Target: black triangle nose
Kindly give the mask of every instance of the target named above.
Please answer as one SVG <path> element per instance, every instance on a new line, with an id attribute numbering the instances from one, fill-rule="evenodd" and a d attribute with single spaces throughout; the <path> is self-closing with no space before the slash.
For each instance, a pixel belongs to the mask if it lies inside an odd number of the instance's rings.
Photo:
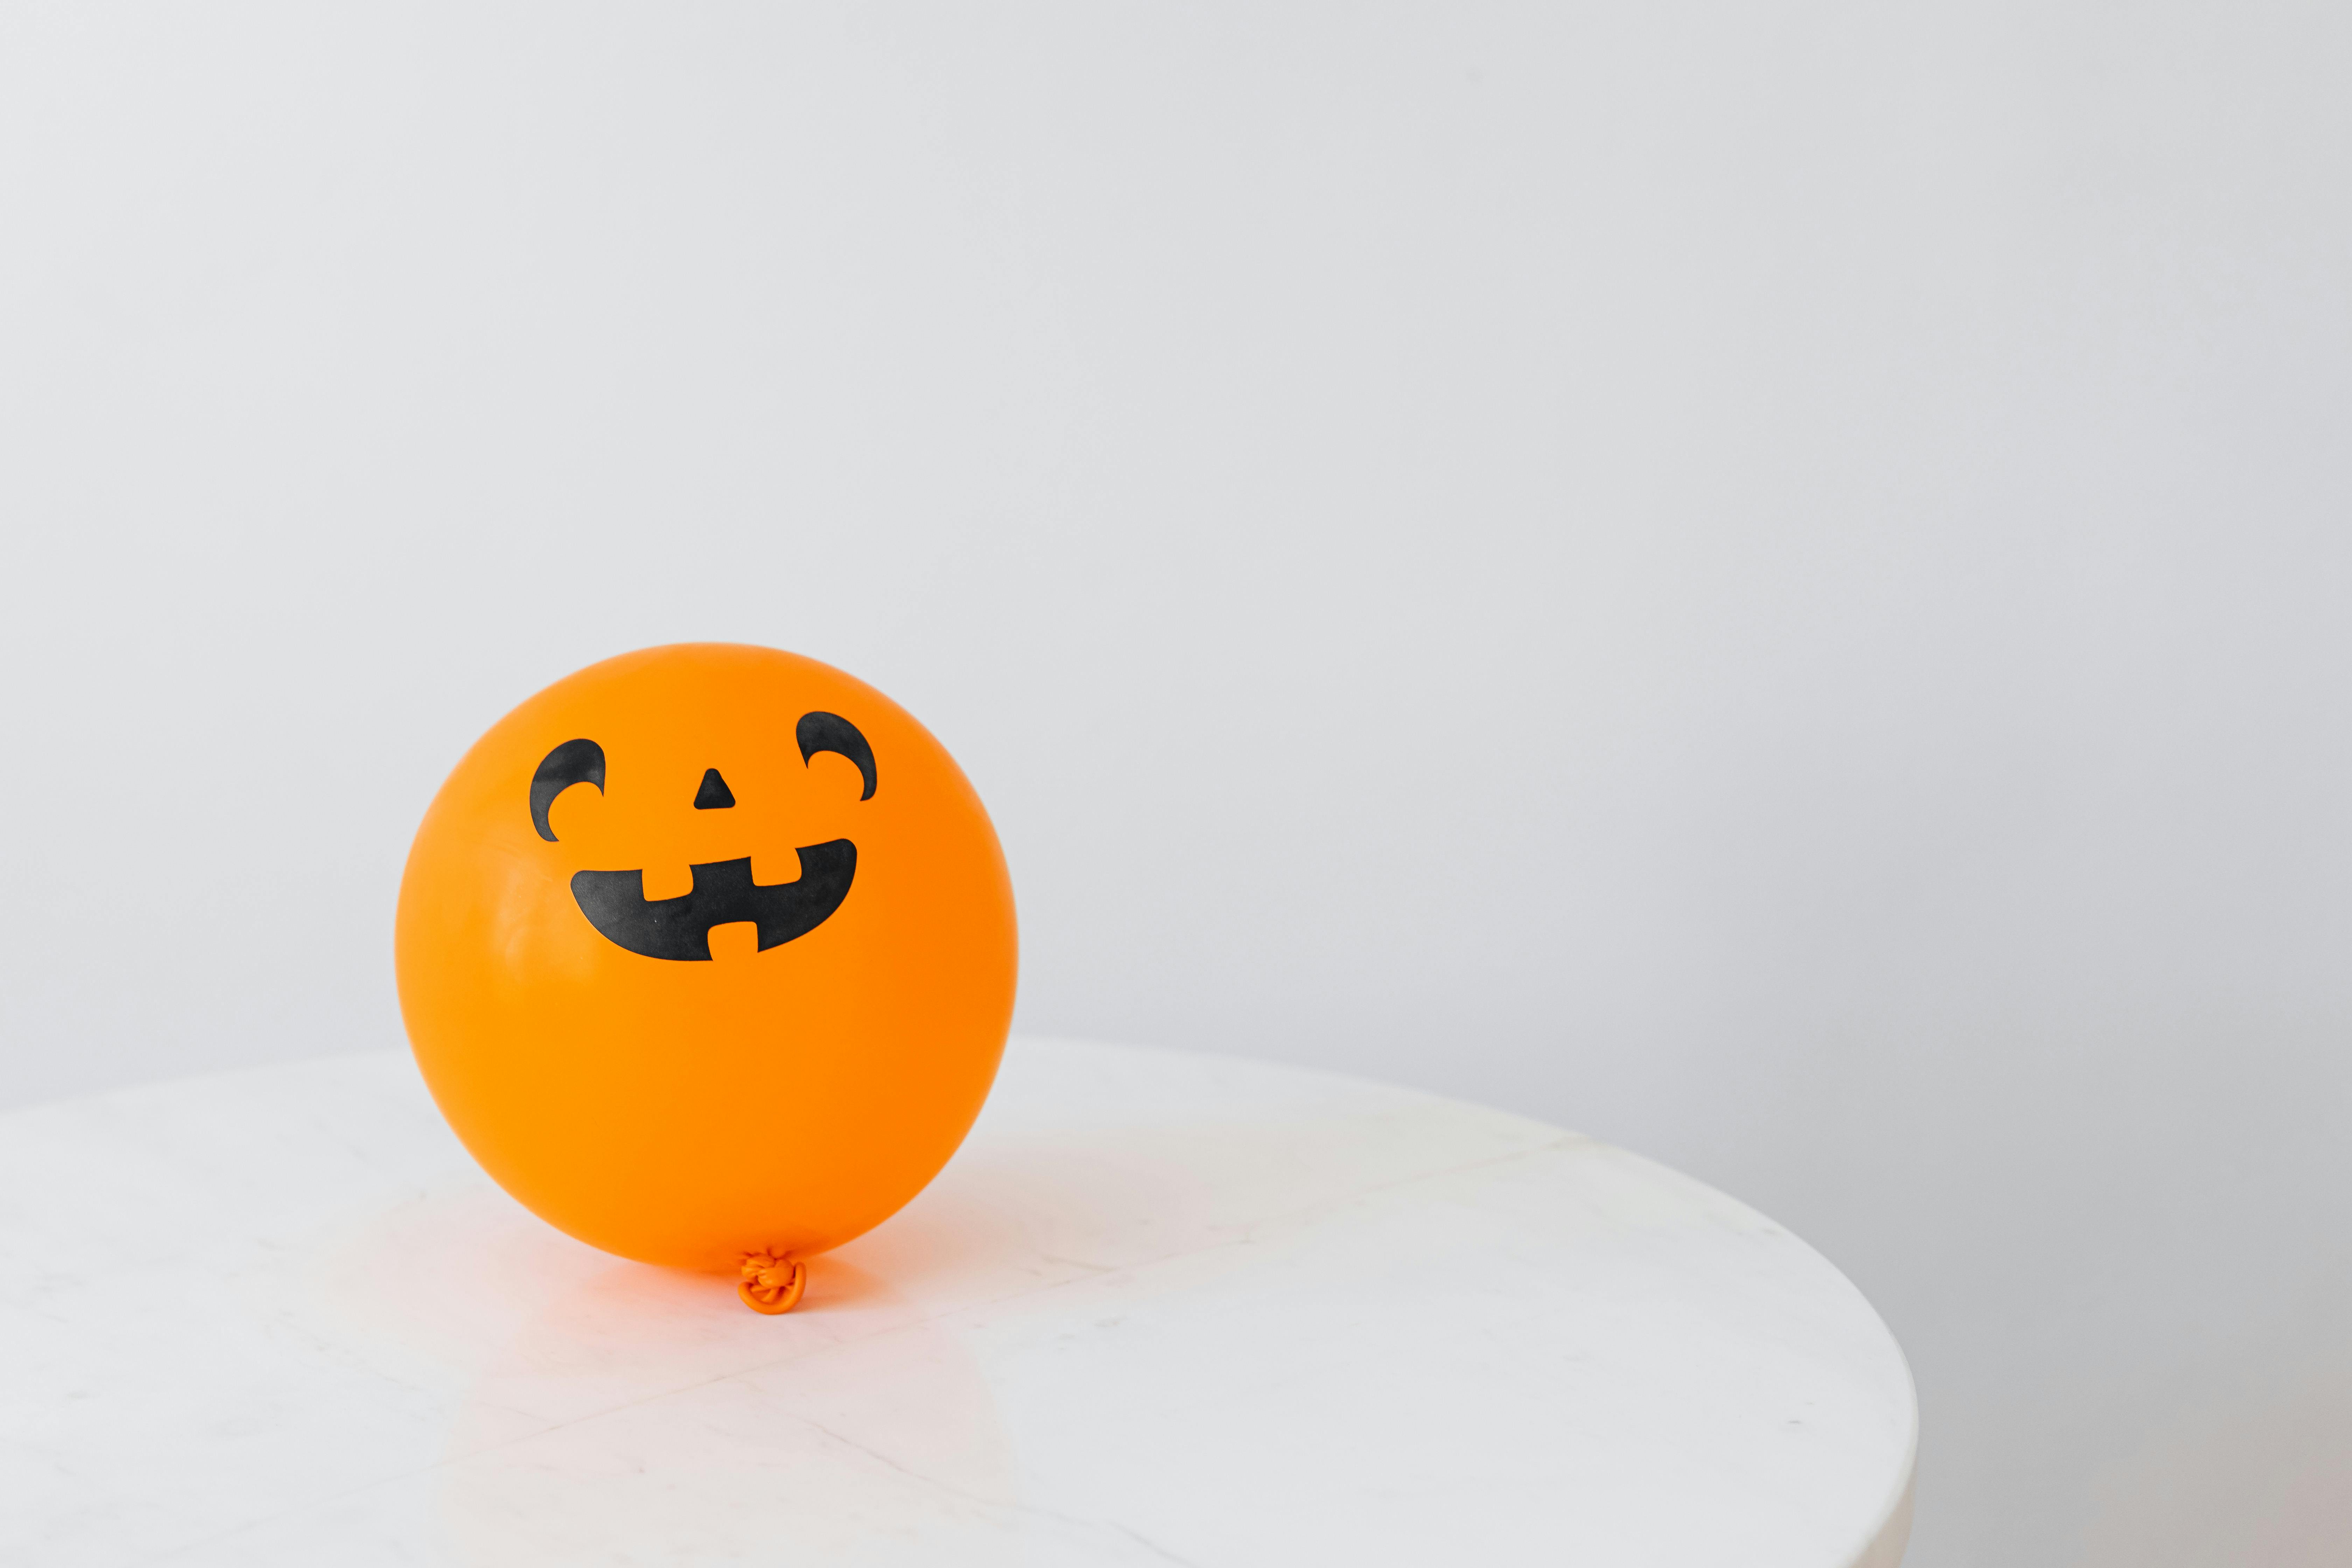
<path id="1" fill-rule="evenodd" d="M 707 769 L 693 804 L 696 809 L 702 810 L 733 807 L 736 804 L 735 798 L 717 769 Z"/>

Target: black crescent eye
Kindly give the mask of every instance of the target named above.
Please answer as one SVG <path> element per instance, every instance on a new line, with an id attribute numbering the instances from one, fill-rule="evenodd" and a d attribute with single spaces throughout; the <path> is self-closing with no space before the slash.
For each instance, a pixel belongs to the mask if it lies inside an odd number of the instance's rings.
<path id="1" fill-rule="evenodd" d="M 832 712 L 814 711 L 803 715 L 796 724 L 796 740 L 805 763 L 821 751 L 839 753 L 857 766 L 865 782 L 861 801 L 873 798 L 877 784 L 876 762 L 870 745 L 858 729 L 847 720 Z"/>
<path id="2" fill-rule="evenodd" d="M 567 741 L 551 751 L 539 765 L 530 785 L 530 801 L 532 821 L 539 836 L 550 843 L 558 841 L 549 823 L 549 812 L 555 799 L 568 787 L 583 783 L 593 784 L 602 795 L 604 787 L 605 758 L 599 743 L 584 738 Z"/>

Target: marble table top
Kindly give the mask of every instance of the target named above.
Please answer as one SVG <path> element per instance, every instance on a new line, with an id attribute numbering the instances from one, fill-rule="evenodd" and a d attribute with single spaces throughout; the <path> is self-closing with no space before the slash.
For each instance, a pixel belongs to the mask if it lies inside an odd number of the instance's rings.
<path id="1" fill-rule="evenodd" d="M 943 1176 L 898 1218 L 813 1265 L 805 1304 L 773 1319 L 745 1310 L 729 1281 L 623 1263 L 546 1228 L 482 1176 L 445 1128 L 405 1055 L 352 1057 L 154 1085 L 0 1116 L 0 1563 L 233 1565 L 785 1563 L 1116 1565 L 1564 1563 L 1672 1568 L 1887 1568 L 1906 1533 L 1916 1411 L 1903 1355 L 1860 1293 L 1801 1241 L 1738 1203 L 1635 1155 L 1535 1121 L 1389 1087 L 1219 1057 L 1018 1039 L 980 1128 Z"/>

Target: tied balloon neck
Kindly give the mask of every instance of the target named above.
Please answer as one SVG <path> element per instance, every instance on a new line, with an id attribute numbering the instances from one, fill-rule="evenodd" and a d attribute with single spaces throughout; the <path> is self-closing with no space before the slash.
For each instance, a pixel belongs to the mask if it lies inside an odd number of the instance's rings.
<path id="1" fill-rule="evenodd" d="M 752 1310 L 769 1316 L 791 1311 L 801 1300 L 806 1283 L 806 1264 L 782 1252 L 764 1249 L 745 1254 L 740 1266 L 738 1288 L 739 1297 Z"/>

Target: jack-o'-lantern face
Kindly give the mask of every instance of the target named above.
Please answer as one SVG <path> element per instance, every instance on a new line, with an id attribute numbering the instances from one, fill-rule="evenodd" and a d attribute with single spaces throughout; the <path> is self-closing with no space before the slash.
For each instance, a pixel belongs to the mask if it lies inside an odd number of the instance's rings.
<path id="1" fill-rule="evenodd" d="M 671 961 L 709 961 L 709 933 L 717 925 L 750 922 L 757 931 L 757 950 L 763 952 L 813 931 L 839 907 L 855 880 L 857 850 L 849 838 L 798 847 L 800 875 L 790 882 L 763 884 L 753 879 L 751 857 L 691 866 L 692 889 L 677 898 L 647 899 L 641 870 L 580 870 L 570 884 L 582 912 L 601 934 L 634 953 Z M 602 794 L 606 772 L 604 750 L 595 741 L 581 737 L 558 745 L 542 760 L 530 783 L 530 810 L 540 837 L 557 842 L 548 818 L 551 807 L 574 784 L 592 784 Z M 878 781 L 872 749 L 854 724 L 836 714 L 819 711 L 803 715 L 793 730 L 804 763 L 822 751 L 842 754 L 858 768 L 865 785 L 861 799 L 872 799 Z M 705 769 L 692 804 L 695 810 L 733 809 L 738 802 L 716 767 Z"/>
<path id="2" fill-rule="evenodd" d="M 421 1068 L 451 1124 L 492 1175 L 540 1215 L 584 1240 L 632 1258 L 733 1272 L 747 1253 L 805 1256 L 860 1234 L 919 1192 L 962 1139 L 993 1077 L 1013 997 L 1014 937 L 1009 883 L 987 816 L 945 750 L 893 702 L 839 671 L 793 655 L 732 645 L 682 645 L 610 659 L 556 684 L 508 715 L 459 762 L 420 828 L 403 884 L 397 938 L 402 1005 Z"/>

